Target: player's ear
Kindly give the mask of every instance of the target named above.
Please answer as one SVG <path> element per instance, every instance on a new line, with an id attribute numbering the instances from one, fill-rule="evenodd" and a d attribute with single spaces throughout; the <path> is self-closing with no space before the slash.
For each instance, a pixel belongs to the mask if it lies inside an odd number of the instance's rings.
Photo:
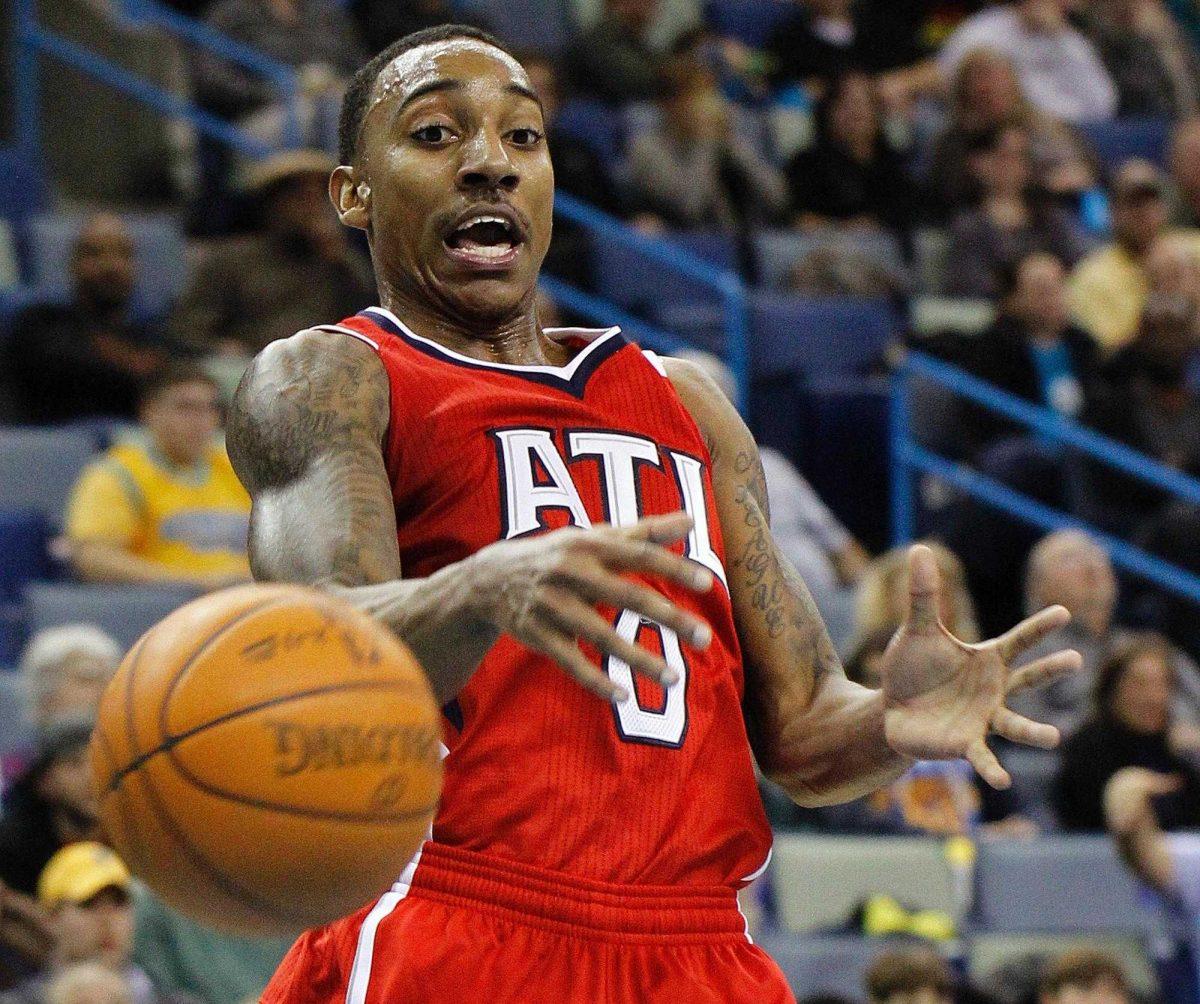
<path id="1" fill-rule="evenodd" d="M 340 221 L 347 226 L 363 230 L 368 229 L 369 218 L 370 189 L 366 181 L 356 177 L 355 169 L 351 166 L 343 165 L 337 167 L 330 177 L 329 186 L 330 197 L 337 211 Z"/>

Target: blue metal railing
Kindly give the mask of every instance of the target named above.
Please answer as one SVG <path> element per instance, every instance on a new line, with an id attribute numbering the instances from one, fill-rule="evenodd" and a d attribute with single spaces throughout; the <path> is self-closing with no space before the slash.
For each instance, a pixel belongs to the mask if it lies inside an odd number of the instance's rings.
<path id="1" fill-rule="evenodd" d="M 269 154 L 272 148 L 242 129 L 187 100 L 170 93 L 75 42 L 45 29 L 37 21 L 35 0 L 14 0 L 17 131 L 25 156 L 32 161 L 39 153 L 38 53 L 47 54 L 154 109 L 162 115 L 186 120 L 197 130 L 252 158 Z M 737 272 L 715 267 L 684 248 L 644 236 L 620 221 L 563 192 L 556 196 L 556 212 L 584 227 L 599 239 L 618 243 L 714 291 L 722 303 L 726 333 L 725 356 L 735 377 L 739 409 L 746 405 L 750 374 L 748 290 Z M 299 137 L 296 75 L 293 69 L 153 0 L 122 0 L 123 12 L 131 22 L 155 25 L 196 46 L 257 73 L 275 84 L 288 109 L 284 146 L 294 146 Z M 686 346 L 685 340 L 632 316 L 612 304 L 546 276 L 542 284 L 567 307 L 602 324 L 617 323 L 654 348 L 670 351 Z"/>
<path id="2" fill-rule="evenodd" d="M 734 270 L 719 268 L 669 241 L 647 237 L 615 218 L 566 193 L 556 194 L 555 210 L 564 217 L 584 227 L 599 239 L 612 241 L 628 247 L 649 259 L 672 269 L 699 284 L 714 290 L 722 302 L 725 327 L 725 349 L 726 361 L 733 373 L 738 394 L 737 407 L 742 410 L 746 406 L 750 376 L 750 324 L 748 291 L 741 277 Z M 677 336 L 672 336 L 679 347 L 686 343 Z M 648 326 L 638 321 L 638 326 L 645 330 Z"/>
<path id="3" fill-rule="evenodd" d="M 45 54 L 145 104 L 164 116 L 185 119 L 198 131 L 250 157 L 260 157 L 272 151 L 270 147 L 246 131 L 188 100 L 165 90 L 69 38 L 45 28 L 37 18 L 36 0 L 13 0 L 13 85 L 17 144 L 24 156 L 40 161 L 40 97 L 38 55 Z M 275 61 L 203 24 L 173 11 L 154 0 L 124 0 L 124 12 L 129 22 L 154 25 L 229 62 L 235 63 L 273 82 L 285 110 L 284 147 L 297 146 L 300 139 L 296 72 L 289 66 Z"/>
<path id="4" fill-rule="evenodd" d="M 949 460 L 918 444 L 911 431 L 912 378 L 925 378 L 978 405 L 1026 427 L 1042 437 L 1070 447 L 1124 473 L 1200 505 L 1200 481 L 1099 434 L 993 386 L 949 364 L 918 352 L 909 352 L 896 375 L 891 401 L 892 497 L 893 536 L 899 544 L 915 537 L 917 473 L 929 474 L 1026 523 L 1048 532 L 1069 528 L 1085 530 L 1105 547 L 1116 565 L 1170 591 L 1200 603 L 1200 578 L 1112 535 L 1100 532 L 1076 517 L 1047 506 L 963 464 Z"/>

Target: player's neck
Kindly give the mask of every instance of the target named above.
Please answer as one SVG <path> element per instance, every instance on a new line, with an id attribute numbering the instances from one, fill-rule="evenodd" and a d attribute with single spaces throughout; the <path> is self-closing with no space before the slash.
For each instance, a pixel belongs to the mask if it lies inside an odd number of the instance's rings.
<path id="1" fill-rule="evenodd" d="M 486 324 L 475 324 L 429 308 L 385 289 L 381 291 L 381 305 L 390 311 L 417 335 L 426 338 L 462 355 L 488 362 L 515 365 L 563 365 L 569 361 L 572 351 L 543 334 L 533 307 L 510 320 Z"/>

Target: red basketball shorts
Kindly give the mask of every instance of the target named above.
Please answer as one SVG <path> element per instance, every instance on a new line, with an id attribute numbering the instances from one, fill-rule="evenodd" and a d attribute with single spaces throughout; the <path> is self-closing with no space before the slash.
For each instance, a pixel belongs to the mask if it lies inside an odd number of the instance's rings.
<path id="1" fill-rule="evenodd" d="M 730 889 L 627 886 L 587 881 L 429 842 L 423 847 L 417 868 L 372 906 L 326 927 L 304 934 L 287 955 L 261 999 L 267 1004 L 537 1004 L 544 1002 L 593 1004 L 794 1004 L 794 998 L 776 963 L 750 942 L 733 893 Z"/>

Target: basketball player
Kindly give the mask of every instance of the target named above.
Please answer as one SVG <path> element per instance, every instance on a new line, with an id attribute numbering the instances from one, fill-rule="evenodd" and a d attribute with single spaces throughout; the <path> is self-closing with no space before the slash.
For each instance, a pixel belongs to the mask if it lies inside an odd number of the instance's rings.
<path id="1" fill-rule="evenodd" d="M 1006 710 L 1005 693 L 1073 669 L 1079 657 L 1063 651 L 1010 674 L 1010 660 L 1068 618 L 1055 607 L 982 646 L 962 645 L 938 623 L 939 581 L 928 550 L 913 548 L 910 617 L 885 657 L 881 694 L 848 683 L 804 584 L 776 553 L 755 441 L 720 391 L 694 366 L 644 353 L 615 330 L 542 330 L 533 308 L 537 274 L 550 239 L 554 182 L 539 103 L 522 68 L 496 40 L 467 27 L 440 27 L 399 41 L 359 71 L 344 101 L 341 161 L 329 189 L 344 224 L 367 231 L 383 306 L 268 346 L 241 385 L 229 429 L 229 451 L 254 500 L 250 551 L 258 579 L 317 583 L 372 613 L 409 643 L 445 706 L 445 789 L 430 839 L 391 890 L 355 915 L 301 936 L 266 991 L 265 1002 L 683 1002 L 792 1001 L 782 973 L 747 937 L 734 892 L 764 870 L 772 838 L 756 789 L 752 757 L 800 803 L 814 806 L 861 796 L 901 774 L 914 757 L 967 757 L 994 786 L 1010 780 L 984 741 L 989 730 L 1021 743 L 1050 748 L 1058 733 Z"/>

